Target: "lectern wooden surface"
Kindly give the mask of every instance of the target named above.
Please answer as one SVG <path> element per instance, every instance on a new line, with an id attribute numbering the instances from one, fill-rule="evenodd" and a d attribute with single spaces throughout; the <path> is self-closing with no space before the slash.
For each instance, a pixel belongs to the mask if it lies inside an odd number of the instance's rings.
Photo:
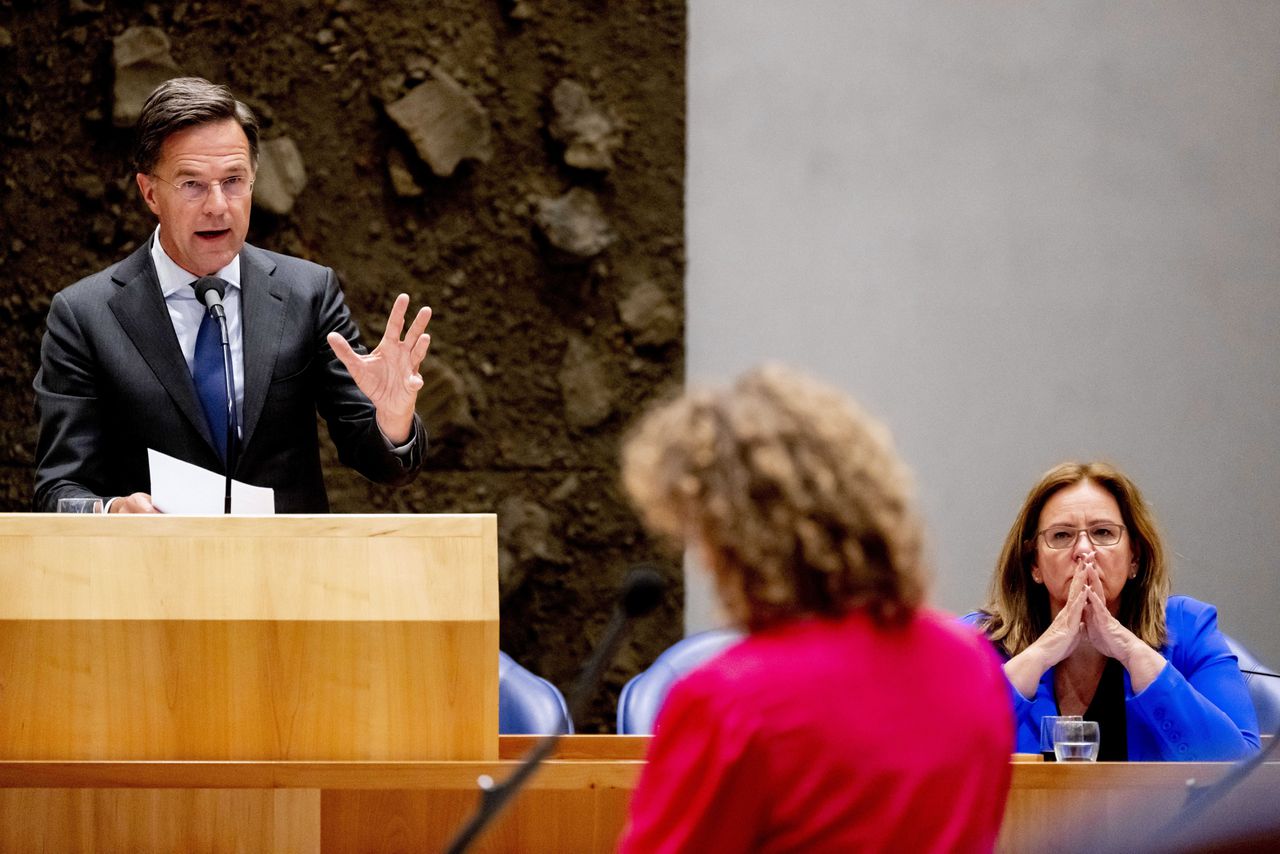
<path id="1" fill-rule="evenodd" d="M 491 515 L 421 516 L 131 517 L 0 513 L 0 759 L 15 760 L 480 760 L 496 759 L 498 618 L 496 519 Z"/>
<path id="2" fill-rule="evenodd" d="M 191 762 L 0 762 L 0 852 L 56 851 L 66 854 L 129 850 L 130 854 L 167 854 L 171 852 L 378 852 L 382 854 L 441 851 L 474 810 L 480 797 L 476 779 L 482 774 L 505 780 L 536 738 L 501 736 L 499 762 Z M 625 818 L 628 799 L 641 770 L 648 736 L 569 736 L 512 805 L 476 843 L 473 852 L 519 852 L 523 854 L 612 851 Z"/>
<path id="3" fill-rule="evenodd" d="M 496 762 L 37 763 L 0 762 L 0 851 L 83 852 L 126 850 L 139 853 L 182 851 L 381 852 L 439 851 L 468 817 L 477 802 L 476 778 L 483 773 L 504 780 L 533 740 L 504 735 Z M 1187 782 L 1211 783 L 1229 770 L 1228 763 L 1016 763 L 998 851 L 1023 852 L 1077 851 L 1083 829 L 1106 841 L 1130 837 L 1135 829 L 1153 832 L 1177 815 L 1186 798 Z M 641 773 L 647 736 L 571 736 L 472 850 L 478 852 L 611 852 L 625 820 L 628 799 Z M 1251 785 L 1280 793 L 1280 763 L 1268 763 L 1255 770 Z"/>

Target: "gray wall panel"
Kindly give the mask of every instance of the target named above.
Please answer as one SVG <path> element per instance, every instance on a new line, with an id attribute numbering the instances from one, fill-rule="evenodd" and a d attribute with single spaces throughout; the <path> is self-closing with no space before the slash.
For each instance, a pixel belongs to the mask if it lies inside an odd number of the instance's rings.
<path id="1" fill-rule="evenodd" d="M 1174 548 L 1175 589 L 1218 604 L 1223 626 L 1274 665 L 1280 665 L 1280 454 L 1280 4 L 1267 2 L 950 3 L 888 0 L 781 2 L 692 0 L 690 7 L 687 309 L 689 381 L 721 381 L 767 358 L 792 363 L 844 387 L 889 423 L 915 472 L 933 540 L 936 603 L 955 612 L 979 606 L 998 547 L 1020 499 L 1042 471 L 1063 458 L 1100 457 L 1118 463 L 1145 489 Z M 689 628 L 710 622 L 705 588 L 690 586 Z"/>

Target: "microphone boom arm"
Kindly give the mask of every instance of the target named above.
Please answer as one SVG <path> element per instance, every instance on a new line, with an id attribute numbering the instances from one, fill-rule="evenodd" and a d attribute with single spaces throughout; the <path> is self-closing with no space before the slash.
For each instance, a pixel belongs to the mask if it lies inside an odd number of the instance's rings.
<path id="1" fill-rule="evenodd" d="M 570 720 L 580 718 L 588 702 L 600 683 L 606 668 L 616 655 L 631 621 L 653 610 L 661 600 L 664 583 L 656 571 L 646 566 L 633 569 L 624 583 L 622 594 L 599 643 L 585 664 L 570 694 L 568 702 Z M 495 784 L 487 775 L 480 777 L 481 799 L 478 808 L 452 841 L 447 849 L 448 854 L 462 854 L 523 786 L 554 749 L 565 731 L 563 725 L 557 731 L 544 735 L 525 756 L 519 765 L 506 780 Z"/>

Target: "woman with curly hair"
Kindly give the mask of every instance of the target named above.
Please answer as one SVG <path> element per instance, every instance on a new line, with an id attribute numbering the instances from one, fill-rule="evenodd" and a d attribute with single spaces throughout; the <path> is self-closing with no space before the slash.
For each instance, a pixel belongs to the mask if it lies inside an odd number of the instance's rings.
<path id="1" fill-rule="evenodd" d="M 1039 750 L 1041 720 L 1045 715 L 1076 714 L 1100 723 L 1100 760 L 1229 760 L 1259 749 L 1256 713 L 1234 655 L 1218 627 L 1215 607 L 1185 596 L 1170 596 L 1165 550 L 1153 516 L 1134 482 L 1106 462 L 1067 462 L 1048 471 L 1028 494 L 1007 536 L 992 579 L 988 606 L 965 619 L 981 626 L 1007 660 L 1003 667 L 1011 685 L 1019 751 Z"/>
<path id="2" fill-rule="evenodd" d="M 841 394 L 792 371 L 770 366 L 748 374 L 729 390 L 691 392 L 647 414 L 623 448 L 623 481 L 648 527 L 677 546 L 691 546 L 714 579 L 718 596 L 736 623 L 750 631 L 746 639 L 676 683 L 659 714 L 648 762 L 634 796 L 621 847 L 624 852 L 843 851 L 855 850 L 984 851 L 994 846 L 1009 784 L 1012 733 L 1006 685 L 996 656 L 981 637 L 923 605 L 926 584 L 921 524 L 912 500 L 908 473 L 894 451 L 887 431 Z"/>

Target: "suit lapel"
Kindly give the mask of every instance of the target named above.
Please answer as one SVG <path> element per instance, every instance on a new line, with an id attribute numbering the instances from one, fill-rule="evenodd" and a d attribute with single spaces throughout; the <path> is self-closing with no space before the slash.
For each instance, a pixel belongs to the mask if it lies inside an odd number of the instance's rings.
<path id="1" fill-rule="evenodd" d="M 241 249 L 241 319 L 245 384 L 241 448 L 248 448 L 264 406 L 281 340 L 289 293 L 287 285 L 273 277 L 275 265 L 265 253 L 247 244 Z"/>
<path id="2" fill-rule="evenodd" d="M 145 244 L 121 263 L 111 277 L 121 286 L 108 301 L 109 308 L 141 356 L 180 411 L 213 449 L 215 447 L 186 362 L 176 337 L 149 254 L 150 240 Z"/>

